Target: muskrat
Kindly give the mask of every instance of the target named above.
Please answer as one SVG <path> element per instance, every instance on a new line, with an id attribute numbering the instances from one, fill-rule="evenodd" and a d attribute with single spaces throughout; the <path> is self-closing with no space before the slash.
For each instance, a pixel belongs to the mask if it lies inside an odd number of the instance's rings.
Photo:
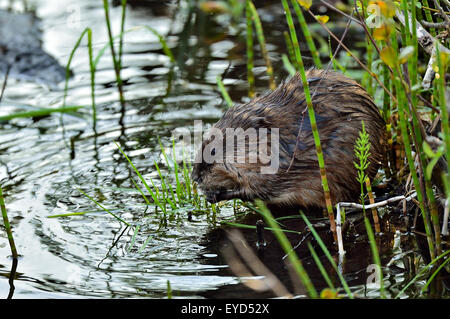
<path id="1" fill-rule="evenodd" d="M 324 195 L 317 156 L 301 78 L 299 73 L 273 91 L 256 98 L 245 104 L 233 106 L 225 112 L 222 118 L 212 127 L 216 134 L 203 141 L 201 149 L 197 153 L 192 175 L 209 202 L 215 202 L 236 198 L 249 201 L 259 198 L 270 204 L 325 207 Z M 378 109 L 367 92 L 355 81 L 341 74 L 335 72 L 312 69 L 306 73 L 313 100 L 313 105 L 324 157 L 326 171 L 332 203 L 357 199 L 360 194 L 360 185 L 356 178 L 357 172 L 353 162 L 358 162 L 354 154 L 354 146 L 361 130 L 363 121 L 370 138 L 371 147 L 367 172 L 369 178 L 373 179 L 382 161 L 385 151 L 385 124 Z M 266 143 L 270 149 L 270 156 L 278 152 L 278 168 L 270 173 L 262 173 L 262 169 L 268 166 L 259 159 L 250 161 L 251 151 L 245 153 L 245 161 L 236 161 L 237 154 L 244 147 L 248 149 Z M 278 134 L 274 131 L 266 135 L 258 133 L 258 142 L 252 141 L 249 136 L 245 137 L 245 143 L 225 152 L 225 140 L 236 140 L 227 129 L 242 129 L 239 133 L 232 133 L 238 136 L 250 129 L 278 129 Z M 278 151 L 274 153 L 272 135 L 278 139 Z M 214 160 L 208 162 L 203 158 L 207 154 Z M 222 134 L 223 139 L 217 138 L 217 132 Z"/>

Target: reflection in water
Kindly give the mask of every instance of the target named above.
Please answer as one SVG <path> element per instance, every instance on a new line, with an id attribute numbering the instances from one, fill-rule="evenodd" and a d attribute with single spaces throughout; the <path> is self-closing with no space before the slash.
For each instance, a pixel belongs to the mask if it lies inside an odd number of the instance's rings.
<path id="1" fill-rule="evenodd" d="M 16 276 L 17 267 L 18 263 L 18 258 L 16 257 L 14 258 L 12 258 L 12 262 L 11 269 L 9 273 L 9 285 L 10 287 L 7 299 L 12 299 L 12 298 L 14 294 L 15 288 L 14 284 L 14 280 Z"/>

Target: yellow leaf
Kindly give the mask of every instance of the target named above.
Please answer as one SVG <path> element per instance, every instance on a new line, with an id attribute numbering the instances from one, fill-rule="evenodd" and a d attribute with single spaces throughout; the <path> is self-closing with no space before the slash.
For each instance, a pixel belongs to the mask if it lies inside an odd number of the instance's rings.
<path id="1" fill-rule="evenodd" d="M 381 27 L 377 28 L 374 29 L 373 35 L 374 39 L 379 40 L 385 40 L 389 38 L 390 37 L 391 29 L 387 24 L 383 24 Z"/>
<path id="2" fill-rule="evenodd" d="M 312 0 L 297 0 L 297 1 L 300 5 L 306 9 L 309 9 L 310 8 L 312 4 Z"/>
<path id="3" fill-rule="evenodd" d="M 441 51 L 439 55 L 440 57 L 441 62 L 443 66 L 444 71 L 445 70 L 447 69 L 447 65 L 449 64 L 450 60 L 450 55 L 448 53 Z"/>
<path id="4" fill-rule="evenodd" d="M 339 299 L 338 294 L 337 292 L 332 290 L 328 288 L 326 288 L 322 290 L 320 295 L 321 299 Z"/>
<path id="5" fill-rule="evenodd" d="M 378 6 L 379 10 L 380 13 L 387 19 L 391 18 L 395 16 L 395 4 L 390 0 L 377 0 L 375 1 L 373 0 L 369 2 L 369 5 L 374 5 Z"/>
<path id="6" fill-rule="evenodd" d="M 391 47 L 387 47 L 383 48 L 380 55 L 381 55 L 381 58 L 385 64 L 391 67 L 394 67 L 396 62 L 396 54 L 395 50 Z"/>
<path id="7" fill-rule="evenodd" d="M 328 22 L 329 20 L 329 16 L 325 15 L 316 15 L 315 18 L 319 21 L 324 24 Z"/>

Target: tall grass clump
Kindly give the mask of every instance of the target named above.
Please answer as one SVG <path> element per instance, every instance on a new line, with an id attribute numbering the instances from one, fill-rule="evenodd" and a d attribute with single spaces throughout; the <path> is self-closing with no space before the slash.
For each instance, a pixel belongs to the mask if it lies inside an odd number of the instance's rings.
<path id="1" fill-rule="evenodd" d="M 121 153 L 135 172 L 145 189 L 151 197 L 151 199 L 147 198 L 142 190 L 134 180 L 132 180 L 134 185 L 139 191 L 147 204 L 153 204 L 155 208 L 163 213 L 164 218 L 168 217 L 173 218 L 175 213 L 179 212 L 192 210 L 206 212 L 208 205 L 206 202 L 198 193 L 195 186 L 190 177 L 191 166 L 186 160 L 184 155 L 180 165 L 176 156 L 175 143 L 173 140 L 172 154 L 167 154 L 164 146 L 160 143 L 160 149 L 169 173 L 164 174 L 160 168 L 160 165 L 154 160 L 154 166 L 158 174 L 160 182 L 159 188 L 153 178 L 148 181 L 144 178 L 130 159 L 118 144 L 116 145 Z M 169 180 L 171 178 L 175 180 L 173 182 Z"/>
<path id="2" fill-rule="evenodd" d="M 199 214 L 206 214 L 215 225 L 216 221 L 216 215 L 220 209 L 214 204 L 209 204 L 204 197 L 197 192 L 196 186 L 190 178 L 190 173 L 192 169 L 191 165 L 186 159 L 184 155 L 182 160 L 179 160 L 176 155 L 175 143 L 173 140 L 172 145 L 172 153 L 168 154 L 163 144 L 159 142 L 160 151 L 164 160 L 162 164 L 154 161 L 153 165 L 158 175 L 157 178 L 145 178 L 137 168 L 133 162 L 119 144 L 115 143 L 119 151 L 135 173 L 136 177 L 130 177 L 130 181 L 134 187 L 140 194 L 146 206 L 146 212 L 150 207 L 150 212 L 146 218 L 159 223 L 160 227 L 164 227 L 168 226 L 168 222 L 176 220 L 182 215 Z M 140 220 L 138 223 L 128 221 L 122 218 L 116 211 L 120 212 L 120 209 L 116 209 L 108 208 L 106 204 L 102 204 L 93 197 L 89 195 L 88 191 L 77 188 L 80 193 L 81 193 L 94 204 L 125 226 L 133 229 L 134 231 L 129 250 L 132 246 L 144 220 Z M 48 216 L 50 218 L 55 218 L 77 216 L 88 214 L 97 211 L 85 211 L 81 212 L 74 212 Z M 150 235 L 137 252 L 141 252 L 145 246 L 153 238 Z M 163 171 L 161 165 L 165 165 L 167 171 Z M 111 206 L 115 205 L 111 202 Z"/>
<path id="3" fill-rule="evenodd" d="M 88 27 L 81 34 L 70 53 L 68 61 L 66 65 L 66 73 L 64 91 L 63 97 L 62 108 L 64 111 L 66 108 L 66 101 L 68 93 L 68 88 L 71 71 L 70 70 L 71 63 L 74 57 L 76 51 L 79 47 L 83 38 L 86 36 L 87 38 L 87 43 L 89 58 L 90 75 L 91 95 L 91 103 L 92 111 L 93 127 L 95 130 L 96 126 L 97 117 L 96 113 L 95 92 L 95 78 L 96 66 L 97 58 L 94 62 L 93 55 L 92 33 L 92 29 Z"/>

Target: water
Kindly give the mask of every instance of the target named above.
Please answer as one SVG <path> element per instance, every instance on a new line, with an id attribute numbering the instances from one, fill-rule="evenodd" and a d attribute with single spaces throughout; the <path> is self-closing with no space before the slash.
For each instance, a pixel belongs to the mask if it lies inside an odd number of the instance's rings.
<path id="1" fill-rule="evenodd" d="M 129 179 L 134 173 L 113 142 L 120 143 L 144 177 L 156 177 L 153 160 L 162 161 L 157 139 L 161 137 L 164 144 L 169 146 L 169 137 L 174 130 L 186 128 L 192 131 L 194 119 L 212 123 L 222 116 L 225 105 L 216 87 L 216 75 L 227 73 L 224 81 L 234 101 L 244 101 L 247 89 L 245 81 L 245 41 L 243 37 L 244 25 L 230 25 L 231 21 L 224 16 L 213 17 L 190 9 L 187 1 L 165 3 L 156 1 L 145 6 L 128 8 L 125 30 L 147 24 L 165 36 L 179 63 L 173 72 L 156 36 L 143 29 L 127 33 L 125 39 L 122 76 L 125 83 L 124 92 L 127 103 L 125 113 L 120 105 L 109 47 L 100 61 L 96 75 L 97 130 L 93 132 L 89 109 L 80 112 L 86 116 L 58 115 L 37 119 L 17 119 L 1 124 L 0 145 L 0 177 L 20 259 L 14 284 L 13 298 L 145 297 L 162 298 L 167 295 L 168 280 L 175 296 L 192 298 L 238 296 L 259 296 L 239 284 L 239 279 L 229 271 L 226 261 L 220 255 L 223 235 L 213 227 L 206 216 L 194 216 L 190 222 L 186 212 L 182 213 L 166 227 L 160 227 L 159 220 L 153 218 Z M 43 48 L 64 66 L 75 43 L 86 26 L 92 29 L 95 54 L 106 45 L 107 33 L 101 1 L 77 0 L 33 1 L 41 20 Z M 8 83 L 2 103 L 2 113 L 9 113 L 20 108 L 61 106 L 63 94 L 63 83 L 51 90 L 45 85 L 11 79 Z M 67 105 L 89 105 L 91 101 L 88 53 L 85 40 L 74 57 L 71 68 L 74 74 L 69 85 Z M 276 51 L 285 52 L 281 32 L 285 26 L 273 16 L 281 15 L 280 6 L 269 4 L 262 11 L 262 20 L 272 22 L 268 35 L 268 48 L 272 53 L 278 81 L 286 75 Z M 363 249 L 355 249 L 348 259 L 355 261 L 348 271 L 348 279 L 360 290 L 366 278 L 365 270 L 370 261 L 369 249 L 366 244 Z M 2 234 L 0 240 L 0 296 L 5 297 L 11 292 L 8 280 L 11 265 L 10 252 L 6 237 Z M 129 222 L 142 224 L 135 245 L 128 249 L 134 233 L 100 209 L 80 192 L 78 187 Z M 111 7 L 111 21 L 114 35 L 119 33 L 121 7 Z M 278 274 L 288 282 L 288 274 L 279 262 L 280 250 L 272 250 Z M 92 210 L 91 214 L 61 218 L 47 218 L 52 215 Z M 266 77 L 260 76 L 257 84 L 259 93 L 268 88 Z M 257 60 L 256 74 L 264 74 L 263 61 Z M 231 216 L 232 210 L 223 208 L 220 218 Z M 389 239 L 386 254 L 391 256 Z M 320 275 L 316 271 L 315 278 L 320 281 Z M 148 242 L 142 251 L 137 250 Z"/>
<path id="2" fill-rule="evenodd" d="M 201 67 L 209 74 L 200 76 L 192 75 L 190 80 L 175 76 L 168 93 L 169 60 L 161 51 L 157 37 L 144 29 L 127 33 L 124 51 L 122 76 L 125 82 L 125 97 L 129 101 L 125 114 L 121 114 L 109 48 L 100 62 L 96 78 L 96 101 L 98 105 L 97 135 L 92 129 L 91 117 L 81 118 L 65 115 L 62 119 L 57 115 L 36 120 L 22 119 L 2 124 L 0 177 L 5 193 L 9 216 L 12 221 L 17 248 L 20 254 L 14 297 L 19 298 L 64 297 L 165 297 L 168 279 L 176 295 L 195 296 L 196 292 L 215 288 L 225 284 L 238 282 L 233 276 L 217 277 L 216 272 L 226 265 L 204 264 L 201 258 L 213 261 L 214 257 L 203 257 L 202 235 L 208 230 L 209 224 L 203 217 L 188 223 L 187 218 L 171 223 L 169 227 L 156 233 L 159 224 L 149 222 L 141 227 L 136 247 L 140 247 L 149 235 L 154 236 L 142 252 L 126 250 L 134 231 L 126 229 L 110 215 L 100 212 L 79 217 L 52 219 L 46 217 L 55 214 L 98 209 L 74 187 L 79 187 L 107 206 L 119 208 L 122 218 L 132 221 L 143 219 L 145 209 L 140 196 L 133 188 L 130 180 L 131 170 L 113 142 L 120 141 L 138 169 L 146 176 L 154 176 L 153 160 L 161 158 L 156 136 L 166 137 L 165 142 L 175 128 L 192 126 L 194 118 L 212 122 L 221 116 L 223 103 L 215 88 L 215 78 L 227 65 L 218 58 Z M 107 37 L 101 1 L 36 1 L 37 14 L 42 20 L 43 48 L 63 65 L 67 63 L 68 55 L 84 28 L 88 26 L 92 29 L 96 53 L 106 44 Z M 3 102 L 5 111 L 11 112 L 20 104 L 42 107 L 62 104 L 63 84 L 51 92 L 46 86 L 9 79 Z M 134 9 L 129 8 L 125 29 L 149 24 L 162 35 L 181 33 L 185 19 L 182 10 L 176 11 L 156 3 L 155 8 L 165 9 L 167 16 L 154 14 L 151 7 Z M 73 78 L 70 83 L 67 105 L 90 104 L 89 69 L 87 49 L 84 43 L 76 54 L 72 64 Z M 1 236 L 1 270 L 5 275 L 10 271 L 9 248 L 6 238 Z M 113 31 L 117 35 L 120 22 L 120 8 L 111 8 Z M 230 41 L 216 42 L 213 51 L 217 56 L 229 47 Z M 7 297 L 9 289 L 8 280 L 0 280 L 0 294 Z M 170 36 L 168 42 L 176 51 L 178 36 Z M 75 158 L 71 159 L 70 138 L 75 138 Z M 119 124 L 120 117 L 124 115 L 124 126 Z M 175 12 L 177 17 L 172 19 L 168 13 Z"/>

